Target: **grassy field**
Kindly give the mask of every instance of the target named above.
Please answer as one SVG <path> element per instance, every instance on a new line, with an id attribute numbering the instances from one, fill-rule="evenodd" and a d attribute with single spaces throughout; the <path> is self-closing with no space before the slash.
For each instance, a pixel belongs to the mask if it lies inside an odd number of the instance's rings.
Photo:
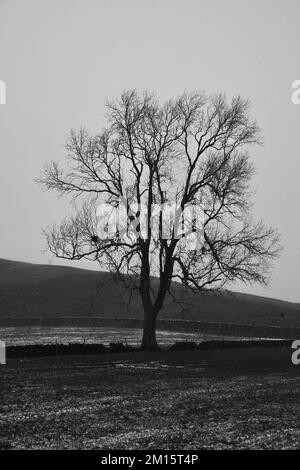
<path id="1" fill-rule="evenodd" d="M 17 326 L 19 319 L 33 318 L 39 320 L 64 317 L 73 318 L 83 317 L 87 319 L 97 317 L 113 319 L 132 318 L 142 318 L 142 309 L 139 297 L 135 294 L 128 305 L 128 292 L 124 290 L 124 285 L 113 278 L 108 273 L 63 266 L 37 265 L 0 259 L 0 324 L 6 318 L 16 323 L 10 326 Z M 174 292 L 179 303 L 174 303 L 171 297 L 167 297 L 164 307 L 160 314 L 159 319 L 182 320 L 252 325 L 270 325 L 286 328 L 300 328 L 300 304 L 296 304 L 279 300 L 234 292 L 227 292 L 223 291 L 217 294 L 212 292 L 205 292 L 197 294 L 185 294 L 179 284 L 174 284 Z"/>
<path id="2" fill-rule="evenodd" d="M 300 387 L 299 374 L 300 368 L 291 364 L 291 350 L 287 348 L 248 349 L 217 351 L 170 352 L 118 354 L 18 360 L 9 360 L 7 365 L 1 368 L 3 393 L 0 418 L 0 437 L 2 448 L 27 449 L 208 449 L 300 449 Z"/>
<path id="3" fill-rule="evenodd" d="M 291 348 L 270 346 L 257 348 L 218 349 L 186 351 L 169 351 L 165 348 L 157 353 L 136 352 L 112 354 L 60 356 L 20 359 L 8 359 L 6 366 L 0 366 L 0 448 L 23 449 L 244 449 L 300 449 L 300 394 L 299 367 L 291 365 Z M 0 260 L 0 338 L 8 345 L 88 343 L 122 343 L 136 346 L 141 341 L 142 309 L 137 297 L 127 306 L 123 287 L 107 274 L 59 266 L 45 266 Z M 187 297 L 176 287 L 180 305 L 168 299 L 158 321 L 158 341 L 162 347 L 178 341 L 196 341 L 280 337 L 297 339 L 300 329 L 300 305 L 277 300 L 231 292 L 209 293 Z"/>
<path id="4" fill-rule="evenodd" d="M 38 344 L 53 344 L 57 343 L 61 344 L 78 343 L 101 343 L 107 345 L 110 343 L 122 342 L 130 345 L 137 346 L 141 344 L 142 334 L 142 330 L 137 328 L 98 327 L 9 327 L 5 328 L 0 328 L 0 340 L 5 341 L 7 346 L 17 345 Z M 229 336 L 217 334 L 208 334 L 163 330 L 158 330 L 157 335 L 158 342 L 162 346 L 168 346 L 178 341 L 191 341 L 200 342 L 210 340 L 245 339 L 244 336 L 233 335 Z M 259 337 L 252 337 L 252 339 L 259 339 Z"/>

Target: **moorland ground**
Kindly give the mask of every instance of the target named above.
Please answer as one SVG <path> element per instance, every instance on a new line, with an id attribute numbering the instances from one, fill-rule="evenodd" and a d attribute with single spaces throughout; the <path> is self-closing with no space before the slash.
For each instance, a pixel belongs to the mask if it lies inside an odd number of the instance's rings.
<path id="1" fill-rule="evenodd" d="M 38 324 L 50 326 L 49 320 L 55 320 L 51 324 L 74 326 L 84 325 L 97 326 L 96 319 L 124 319 L 122 326 L 128 325 L 128 319 L 143 319 L 140 297 L 134 292 L 130 302 L 128 293 L 123 283 L 118 281 L 108 273 L 63 266 L 40 265 L 0 259 L 0 326 L 19 326 L 32 319 Z M 174 303 L 172 296 L 167 297 L 158 319 L 205 322 L 260 326 L 271 326 L 279 328 L 300 328 L 300 304 L 235 292 L 223 291 L 218 293 L 206 291 L 197 294 L 187 293 L 175 282 L 173 287 L 178 301 Z M 201 332 L 205 331 L 201 324 Z M 154 282 L 154 289 L 158 281 Z"/>
<path id="2" fill-rule="evenodd" d="M 219 349 L 184 351 L 138 352 L 111 354 L 41 357 L 22 359 L 9 359 L 5 366 L 0 366 L 0 448 L 23 449 L 198 449 L 206 448 L 221 449 L 300 449 L 300 366 L 292 366 L 290 347 Z M 8 346 L 19 345 L 79 342 L 96 343 L 122 342 L 134 345 L 140 343 L 142 321 L 140 301 L 135 297 L 128 307 L 123 289 L 108 274 L 60 266 L 43 266 L 0 259 L 0 339 L 6 341 Z M 206 293 L 186 297 L 176 285 L 183 306 L 168 299 L 158 322 L 158 342 L 165 347 L 176 341 L 202 341 L 208 339 L 264 338 L 268 337 L 298 339 L 300 329 L 300 305 L 282 301 L 232 292 Z"/>
<path id="3" fill-rule="evenodd" d="M 95 343 L 107 345 L 120 342 L 138 347 L 141 343 L 142 335 L 142 328 L 123 328 L 115 326 L 105 327 L 72 327 L 68 326 L 54 327 L 49 326 L 47 327 L 0 327 L 0 339 L 5 342 L 7 346 L 17 345 L 60 344 L 81 343 L 90 344 Z M 234 330 L 228 334 L 222 334 L 217 326 L 208 333 L 197 331 L 192 332 L 180 331 L 180 328 L 176 331 L 164 330 L 159 329 L 157 332 L 157 339 L 160 346 L 164 347 L 169 346 L 176 342 L 189 341 L 200 342 L 210 340 L 238 340 L 249 339 L 249 337 L 242 334 L 244 332 Z M 252 335 L 251 340 L 267 337 L 261 334 L 257 336 Z M 260 332 L 264 333 L 263 328 Z"/>
<path id="4" fill-rule="evenodd" d="M 48 357 L 17 360 L 9 359 L 7 365 L 1 368 L 2 399 L 0 418 L 0 440 L 2 448 L 23 449 L 257 449 L 300 449 L 300 368 L 291 364 L 291 348 L 269 348 L 236 349 L 228 350 L 143 352 L 89 356 Z"/>

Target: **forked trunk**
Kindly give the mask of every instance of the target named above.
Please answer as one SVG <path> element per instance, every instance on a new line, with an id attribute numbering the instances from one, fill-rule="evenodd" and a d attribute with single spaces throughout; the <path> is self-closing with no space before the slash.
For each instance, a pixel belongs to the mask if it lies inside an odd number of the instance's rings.
<path id="1" fill-rule="evenodd" d="M 153 311 L 149 311 L 144 313 L 144 320 L 143 337 L 142 342 L 141 349 L 146 350 L 157 350 L 160 348 L 159 347 L 156 340 L 156 313 L 155 315 Z"/>

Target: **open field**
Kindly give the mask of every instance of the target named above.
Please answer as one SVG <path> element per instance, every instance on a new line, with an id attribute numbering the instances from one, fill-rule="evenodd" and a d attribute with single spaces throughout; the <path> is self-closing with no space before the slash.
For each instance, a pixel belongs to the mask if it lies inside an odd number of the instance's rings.
<path id="1" fill-rule="evenodd" d="M 291 348 L 274 346 L 269 347 L 178 351 L 163 350 L 155 353 L 137 352 L 75 355 L 53 356 L 22 359 L 8 359 L 7 365 L 0 367 L 0 448 L 23 449 L 212 449 L 300 449 L 300 368 L 291 364 Z M 0 337 L 8 346 L 23 345 L 85 343 L 98 344 L 121 343 L 135 346 L 141 342 L 141 307 L 137 298 L 127 307 L 121 286 L 107 274 L 56 266 L 43 266 L 0 260 Z M 177 341 L 195 341 L 274 338 L 298 339 L 300 331 L 300 305 L 245 294 L 223 292 L 219 294 L 207 293 L 185 297 L 178 291 L 179 298 L 184 301 L 184 306 L 175 304 L 169 298 L 158 322 L 158 341 L 164 348 Z"/>
<path id="2" fill-rule="evenodd" d="M 107 345 L 110 343 L 124 342 L 122 343 L 136 346 L 141 344 L 142 334 L 142 330 L 137 328 L 98 327 L 8 327 L 6 328 L 0 328 L 0 340 L 5 341 L 7 346 L 20 345 L 48 344 L 91 343 L 101 343 Z M 162 346 L 168 346 L 178 341 L 189 341 L 200 342 L 210 340 L 245 339 L 245 336 L 229 335 L 214 334 L 207 334 L 196 332 L 196 333 L 165 330 L 158 330 L 157 335 L 158 342 Z M 253 337 L 250 339 L 260 339 L 260 337 Z"/>
<path id="3" fill-rule="evenodd" d="M 108 273 L 63 266 L 37 265 L 0 259 L 0 326 L 19 326 L 24 320 L 32 319 L 39 324 L 52 319 L 62 318 L 61 323 L 56 326 L 63 326 L 63 317 L 75 321 L 79 318 L 94 321 L 97 317 L 103 319 L 142 319 L 142 309 L 140 301 L 137 295 L 133 296 L 132 301 L 128 304 L 128 294 L 125 290 L 123 284 L 119 282 Z M 300 328 L 300 305 L 279 300 L 227 291 L 216 293 L 207 291 L 200 294 L 185 294 L 179 284 L 174 284 L 174 291 L 179 303 L 173 303 L 171 296 L 167 298 L 164 307 L 159 316 L 161 320 L 171 320 L 192 321 L 261 326 L 270 326 L 280 328 Z"/>
<path id="4" fill-rule="evenodd" d="M 12 360 L 1 370 L 4 383 L 0 430 L 3 447 L 19 449 L 63 449 L 199 449 L 204 448 L 225 449 L 300 449 L 300 368 L 291 364 L 291 350 L 287 348 L 247 349 L 218 351 L 168 352 L 119 354 Z"/>

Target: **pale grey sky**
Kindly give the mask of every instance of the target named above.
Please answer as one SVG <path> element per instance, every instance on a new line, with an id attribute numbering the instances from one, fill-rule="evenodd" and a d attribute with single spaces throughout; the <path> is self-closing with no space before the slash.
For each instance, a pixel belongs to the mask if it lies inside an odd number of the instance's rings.
<path id="1" fill-rule="evenodd" d="M 41 227 L 59 221 L 71 210 L 66 200 L 57 198 L 55 194 L 43 193 L 33 181 L 46 161 L 63 157 L 63 145 L 69 129 L 83 125 L 93 132 L 102 127 L 105 98 L 119 95 L 126 88 L 148 89 L 157 92 L 162 100 L 188 90 L 202 89 L 209 93 L 224 91 L 230 96 L 238 94 L 251 99 L 253 115 L 261 126 L 265 142 L 264 147 L 251 150 L 258 172 L 253 183 L 257 187 L 254 215 L 279 228 L 285 250 L 275 268 L 270 289 L 236 286 L 237 290 L 300 302 L 299 278 L 300 262 L 299 232 L 300 226 L 299 208 L 300 134 L 300 106 L 291 103 L 291 83 L 300 78 L 300 0 L 146 0 L 0 0 L 0 80 L 5 81 L 7 89 L 6 105 L 0 105 L 0 149 L 1 161 L 0 184 L 1 210 L 0 257 L 39 263 L 59 263 L 41 250 L 45 248 L 41 235 Z M 91 265 L 74 263 L 78 268 Z"/>

